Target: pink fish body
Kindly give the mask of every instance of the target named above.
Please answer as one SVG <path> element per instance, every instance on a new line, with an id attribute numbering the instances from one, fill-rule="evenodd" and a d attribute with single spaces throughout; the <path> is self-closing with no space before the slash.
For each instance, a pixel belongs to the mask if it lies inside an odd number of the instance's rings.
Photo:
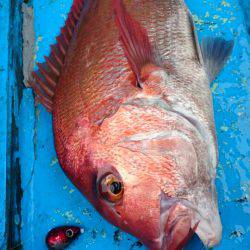
<path id="1" fill-rule="evenodd" d="M 45 64 L 39 64 L 39 70 L 34 74 L 34 79 L 31 83 L 39 99 L 52 114 L 56 149 L 61 166 L 70 179 L 108 221 L 139 238 L 150 250 L 181 249 L 195 231 L 207 247 L 211 247 L 219 243 L 222 229 L 218 209 L 214 180 L 216 175 L 217 157 L 217 148 L 214 124 L 212 101 L 209 85 L 222 68 L 231 52 L 234 43 L 218 38 L 207 38 L 199 45 L 194 29 L 192 18 L 183 0 L 114 0 L 90 1 L 75 0 L 65 26 Z"/>

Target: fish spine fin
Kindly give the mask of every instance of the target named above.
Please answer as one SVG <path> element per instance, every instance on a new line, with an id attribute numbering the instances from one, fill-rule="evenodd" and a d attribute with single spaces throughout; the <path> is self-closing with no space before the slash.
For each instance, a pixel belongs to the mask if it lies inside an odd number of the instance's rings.
<path id="1" fill-rule="evenodd" d="M 45 62 L 41 64 L 42 63 L 37 63 L 38 69 L 32 72 L 32 79 L 29 83 L 33 89 L 38 99 L 45 107 L 49 112 L 52 112 L 53 101 L 54 91 L 57 84 L 59 80 L 62 68 L 64 64 L 65 59 L 70 42 L 73 37 L 83 9 L 84 9 L 84 0 L 74 0 L 72 6 L 65 24 L 61 29 L 61 34 L 56 37 L 57 43 L 51 46 L 51 53 L 47 58 L 45 55 Z"/>
<path id="2" fill-rule="evenodd" d="M 201 47 L 202 55 L 204 64 L 210 84 L 213 81 L 220 72 L 226 63 L 228 59 L 232 52 L 234 46 L 234 42 L 232 41 L 227 41 L 220 37 L 213 38 L 209 37 L 202 39 Z"/>
<path id="3" fill-rule="evenodd" d="M 133 18 L 131 16 L 127 11 L 124 5 L 122 0 L 113 0 L 115 19 L 119 32 L 120 38 L 123 48 L 126 57 L 137 79 L 137 84 L 134 84 L 138 87 L 140 87 L 140 82 L 142 81 L 141 76 L 141 69 L 147 64 L 155 64 L 155 59 L 153 53 L 152 47 L 150 43 L 148 35 L 146 30 Z"/>

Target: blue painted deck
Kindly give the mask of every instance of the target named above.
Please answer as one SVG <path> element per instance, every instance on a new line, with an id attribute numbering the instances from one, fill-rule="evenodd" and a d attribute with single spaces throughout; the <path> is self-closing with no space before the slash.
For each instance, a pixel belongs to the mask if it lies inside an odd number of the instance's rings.
<path id="1" fill-rule="evenodd" d="M 42 106 L 34 107 L 33 95 L 31 89 L 23 89 L 19 99 L 20 101 L 19 112 L 14 104 L 12 109 L 11 100 L 16 96 L 15 91 L 17 84 L 11 61 L 7 36 L 9 32 L 9 17 L 10 7 L 7 0 L 0 0 L 0 25 L 1 29 L 0 40 L 0 103 L 3 108 L 0 113 L 0 119 L 2 123 L 0 127 L 0 174 L 1 180 L 7 180 L 0 182 L 0 200 L 9 207 L 9 195 L 5 188 L 9 184 L 6 175 L 10 172 L 10 132 L 12 117 L 11 113 L 20 114 L 16 119 L 18 127 L 18 135 L 16 139 L 18 143 L 17 153 L 11 153 L 19 159 L 21 171 L 21 187 L 23 192 L 21 202 L 21 216 L 14 216 L 14 222 L 18 227 L 19 236 L 24 250 L 41 250 L 46 249 L 44 241 L 46 233 L 53 227 L 66 224 L 73 224 L 83 226 L 86 232 L 68 249 L 74 250 L 89 249 L 125 249 L 143 249 L 135 238 L 118 230 L 103 219 L 92 207 L 64 175 L 57 161 L 56 154 L 54 149 L 51 122 L 51 115 L 47 113 Z M 216 249 L 226 250 L 237 249 L 246 250 L 250 249 L 250 174 L 249 170 L 250 122 L 250 37 L 247 32 L 250 26 L 250 14 L 246 11 L 249 6 L 249 0 L 212 0 L 208 1 L 186 0 L 192 12 L 200 38 L 208 35 L 217 36 L 223 36 L 236 42 L 233 54 L 226 68 L 215 81 L 212 85 L 216 124 L 219 144 L 220 162 L 218 169 L 217 185 L 219 205 L 223 226 L 223 239 L 220 245 Z M 34 6 L 35 22 L 36 61 L 43 61 L 43 55 L 49 54 L 49 45 L 55 41 L 55 36 L 64 22 L 72 1 L 66 0 L 34 0 L 29 3 Z M 5 226 L 10 224 L 5 221 L 5 205 L 0 205 L 0 250 L 6 246 L 7 233 Z M 196 237 L 186 249 L 204 249 Z"/>
<path id="2" fill-rule="evenodd" d="M 6 245 L 6 236 L 7 230 L 6 226 L 7 222 L 5 218 L 6 212 L 6 206 L 9 202 L 9 196 L 6 189 L 7 183 L 8 182 L 7 177 L 10 168 L 9 161 L 8 153 L 9 137 L 9 133 L 8 126 L 9 128 L 8 116 L 8 112 L 7 108 L 9 103 L 8 100 L 9 93 L 8 82 L 8 44 L 9 22 L 8 16 L 9 14 L 9 4 L 2 4 L 0 1 L 0 26 L 1 30 L 0 41 L 0 94 L 0 107 L 3 107 L 0 113 L 0 119 L 2 122 L 0 128 L 0 190 L 0 202 L 1 200 L 0 209 L 0 249 Z"/>

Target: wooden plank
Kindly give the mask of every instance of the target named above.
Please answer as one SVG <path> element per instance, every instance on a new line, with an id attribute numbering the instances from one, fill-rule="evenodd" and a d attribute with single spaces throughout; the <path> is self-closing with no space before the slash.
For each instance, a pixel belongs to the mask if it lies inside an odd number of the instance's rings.
<path id="1" fill-rule="evenodd" d="M 18 129 L 18 124 L 19 100 L 22 94 L 23 81 L 22 62 L 22 38 L 22 17 L 21 12 L 22 0 L 11 0 L 9 12 L 10 27 L 8 35 L 8 44 L 9 42 L 8 56 L 9 60 L 8 65 L 8 83 L 9 92 L 7 96 L 8 100 L 8 129 L 10 134 L 10 138 L 8 155 L 10 159 L 9 182 L 7 188 L 9 195 L 10 202 L 9 204 L 7 216 L 8 224 L 8 243 L 7 248 L 10 249 L 15 248 L 20 242 L 21 218 L 21 200 L 22 196 L 20 168 L 19 161 L 19 152 Z"/>
<path id="2" fill-rule="evenodd" d="M 8 174 L 10 166 L 9 151 L 9 144 L 10 140 L 8 126 L 9 122 L 8 121 L 8 94 L 9 90 L 8 85 L 8 51 L 9 45 L 8 41 L 9 25 L 9 16 L 10 6 L 8 1 L 0 0 L 0 26 L 1 30 L 0 35 L 0 89 L 0 108 L 1 106 L 0 119 L 1 123 L 0 130 L 0 184 L 0 202 L 1 200 L 0 207 L 0 249 L 6 248 L 7 238 L 8 238 L 7 223 L 6 215 L 7 213 L 6 208 L 6 204 L 8 207 L 9 201 L 7 195 L 7 182 Z"/>
<path id="3" fill-rule="evenodd" d="M 0 1 L 0 25 L 1 29 L 0 38 L 0 47 L 1 51 L 0 60 L 0 83 L 0 104 L 1 108 L 0 117 L 1 122 L 0 131 L 0 161 L 1 165 L 0 170 L 0 175 L 1 179 L 0 186 L 0 198 L 1 202 L 0 211 L 0 249 L 10 248 L 19 242 L 20 222 L 20 201 L 21 197 L 20 186 L 20 173 L 18 153 L 18 141 L 17 137 L 18 133 L 18 102 L 20 94 L 20 90 L 23 86 L 18 83 L 22 83 L 22 61 L 21 30 L 21 23 L 20 6 L 21 1 L 17 0 L 11 1 Z"/>

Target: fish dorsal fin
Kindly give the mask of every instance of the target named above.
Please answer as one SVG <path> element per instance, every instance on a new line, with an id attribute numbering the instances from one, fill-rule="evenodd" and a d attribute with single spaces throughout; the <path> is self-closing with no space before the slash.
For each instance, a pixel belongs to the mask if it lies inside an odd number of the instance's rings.
<path id="1" fill-rule="evenodd" d="M 45 55 L 45 64 L 37 63 L 39 69 L 33 72 L 32 73 L 33 79 L 29 83 L 35 92 L 39 101 L 44 105 L 49 112 L 53 111 L 52 110 L 53 99 L 55 87 L 59 80 L 62 68 L 64 64 L 66 53 L 71 40 L 74 34 L 81 15 L 82 11 L 84 7 L 84 0 L 74 0 L 66 21 L 64 27 L 61 28 L 61 34 L 56 37 L 57 43 L 51 46 L 51 53 L 47 58 Z"/>
<path id="2" fill-rule="evenodd" d="M 155 64 L 155 60 L 153 54 L 152 46 L 151 46 L 147 32 L 139 23 L 130 16 L 125 7 L 122 0 L 114 0 L 114 5 L 115 19 L 119 30 L 120 36 L 120 40 L 123 46 L 124 52 L 133 71 L 136 76 L 137 80 L 137 86 L 140 86 L 141 78 L 141 69 L 147 64 Z"/>
<path id="3" fill-rule="evenodd" d="M 204 38 L 202 41 L 201 47 L 202 55 L 207 74 L 210 82 L 212 82 L 223 68 L 233 49 L 234 43 L 233 41 L 227 41 L 222 38 L 218 37 L 216 38 L 212 38 L 208 37 L 210 38 Z"/>

